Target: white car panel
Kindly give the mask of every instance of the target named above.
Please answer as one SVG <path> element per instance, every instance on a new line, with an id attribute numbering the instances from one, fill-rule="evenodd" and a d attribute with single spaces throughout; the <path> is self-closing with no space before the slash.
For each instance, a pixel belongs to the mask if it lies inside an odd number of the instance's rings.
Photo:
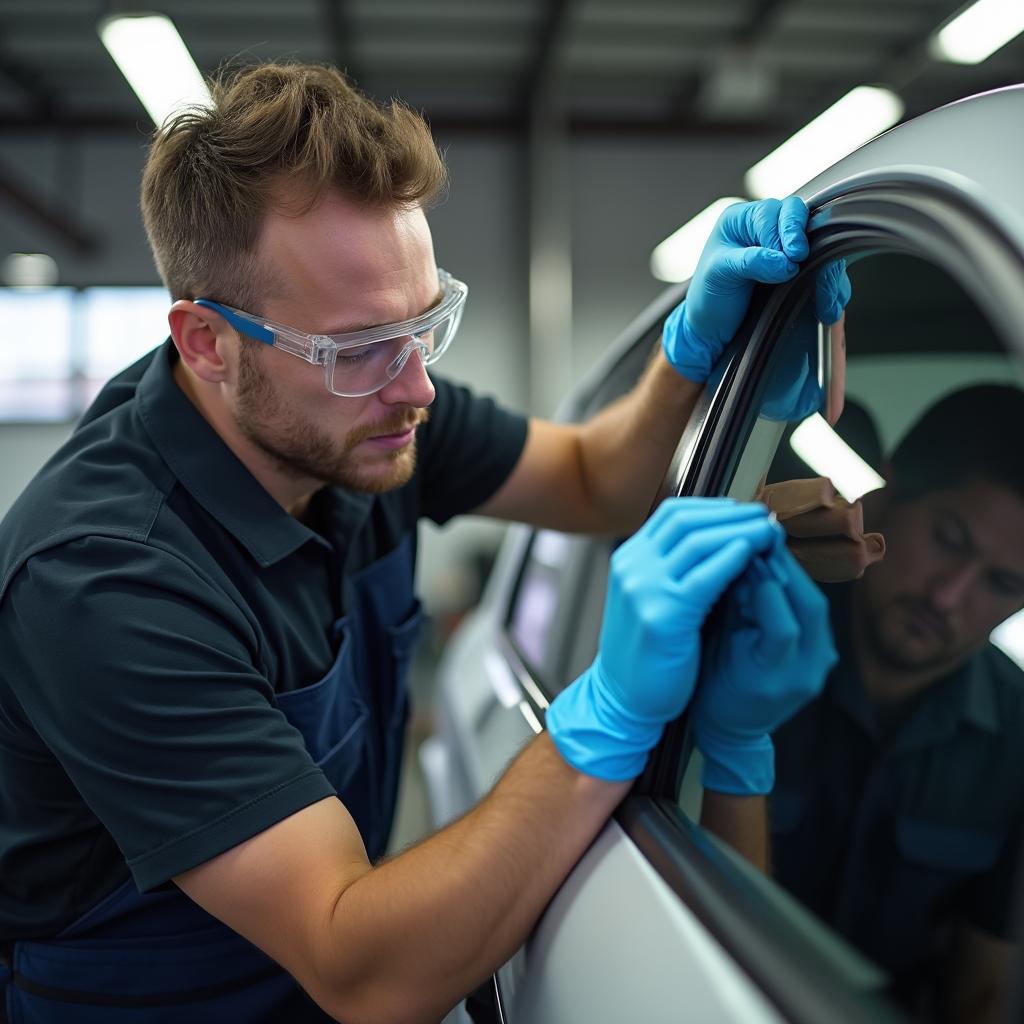
<path id="1" fill-rule="evenodd" d="M 683 1021 L 747 1024 L 783 1024 L 779 1015 L 662 879 L 614 820 L 607 825 L 551 903 L 524 953 L 499 974 L 508 1020 L 544 1024 L 617 1024 L 632 1020 L 649 1024 L 678 1024 Z M 587 984 L 565 985 L 565 979 L 585 979 Z"/>

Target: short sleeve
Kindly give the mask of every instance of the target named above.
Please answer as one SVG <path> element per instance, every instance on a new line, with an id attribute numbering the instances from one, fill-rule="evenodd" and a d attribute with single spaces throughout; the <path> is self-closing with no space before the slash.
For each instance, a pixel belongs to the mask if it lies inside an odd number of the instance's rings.
<path id="1" fill-rule="evenodd" d="M 271 685 L 261 672 L 257 636 L 239 609 L 177 556 L 140 542 L 90 536 L 35 555 L 16 575 L 6 596 L 0 641 L 5 647 L 3 675 L 25 716 L 90 809 L 116 841 L 140 890 L 150 889 L 232 847 L 334 791 L 309 756 L 298 733 L 275 706 Z"/>
<path id="2" fill-rule="evenodd" d="M 527 417 L 502 408 L 490 398 L 478 396 L 465 387 L 452 384 L 441 378 L 435 378 L 436 397 L 430 409 L 430 419 L 421 432 L 421 512 L 440 525 L 457 515 L 473 511 L 494 494 L 510 475 L 522 452 L 527 437 Z"/>

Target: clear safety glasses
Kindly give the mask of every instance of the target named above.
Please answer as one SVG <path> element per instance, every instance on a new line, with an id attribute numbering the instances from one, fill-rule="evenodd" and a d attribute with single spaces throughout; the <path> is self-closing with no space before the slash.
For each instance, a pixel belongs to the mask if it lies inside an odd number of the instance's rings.
<path id="1" fill-rule="evenodd" d="M 297 356 L 313 364 L 323 365 L 326 387 L 333 394 L 344 397 L 362 397 L 380 390 L 401 373 L 411 355 L 417 352 L 425 367 L 435 363 L 449 346 L 460 322 L 469 287 L 440 269 L 441 300 L 430 311 L 410 320 L 337 335 L 312 335 L 205 298 L 195 299 L 197 304 L 215 311 L 240 333 Z"/>

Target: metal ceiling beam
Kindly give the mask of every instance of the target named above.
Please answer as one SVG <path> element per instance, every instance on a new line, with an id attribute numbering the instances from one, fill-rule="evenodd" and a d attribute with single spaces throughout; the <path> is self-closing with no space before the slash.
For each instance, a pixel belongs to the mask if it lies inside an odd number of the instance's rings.
<path id="1" fill-rule="evenodd" d="M 76 221 L 68 213 L 36 194 L 0 165 L 0 196 L 4 197 L 20 211 L 59 237 L 70 247 L 81 255 L 89 255 L 97 249 L 98 241 L 94 234 Z"/>
<path id="2" fill-rule="evenodd" d="M 947 17 L 951 16 L 963 6 L 963 0 L 948 0 L 944 6 L 945 14 L 929 28 L 925 35 L 917 35 L 902 42 L 889 51 L 873 72 L 840 82 L 834 89 L 824 91 L 816 102 L 814 109 L 807 112 L 808 121 L 840 99 L 856 86 L 864 84 L 876 84 L 886 86 L 898 92 L 936 64 L 927 51 L 927 40 L 933 30 Z M 771 146 L 779 145 L 794 129 L 790 126 L 778 133 Z M 907 108 L 905 117 L 915 116 L 926 111 Z M 949 101 L 957 97 L 950 96 L 947 100 L 939 100 L 938 103 Z M 928 104 L 928 109 L 937 104 Z"/>
<path id="3" fill-rule="evenodd" d="M 789 0 L 760 0 L 745 24 L 736 34 L 733 39 L 734 44 L 738 46 L 747 46 L 756 45 L 774 25 L 778 17 L 788 4 Z"/>
<path id="4" fill-rule="evenodd" d="M 0 74 L 29 101 L 32 119 L 52 117 L 58 110 L 57 95 L 42 80 L 36 72 L 5 54 L 0 53 Z"/>
<path id="5" fill-rule="evenodd" d="M 521 106 L 527 113 L 538 104 L 543 105 L 549 101 L 557 87 L 560 56 L 564 48 L 573 4 L 572 0 L 549 0 L 544 18 L 537 37 L 537 46 L 530 66 L 525 73 L 521 89 Z"/>
<path id="6" fill-rule="evenodd" d="M 726 56 L 738 50 L 749 50 L 753 51 L 774 25 L 789 0 L 759 0 L 745 22 L 729 36 L 726 45 Z M 686 112 L 693 106 L 708 75 L 688 75 L 674 96 L 672 102 L 672 109 Z"/>
<path id="7" fill-rule="evenodd" d="M 529 408 L 535 413 L 550 416 L 572 382 L 572 275 L 569 134 L 561 77 L 561 59 L 572 9 L 572 0 L 549 0 L 533 60 L 522 84 L 520 107 L 526 117 L 527 193 L 525 197 L 529 227 L 528 258 L 529 332 Z"/>
<path id="8" fill-rule="evenodd" d="M 320 0 L 331 46 L 332 61 L 336 67 L 344 71 L 350 80 L 358 84 L 361 80 L 360 70 L 354 57 L 354 48 L 352 42 L 354 35 L 354 21 L 348 0 Z"/>
<path id="9" fill-rule="evenodd" d="M 947 0 L 945 14 L 929 31 L 927 36 L 910 40 L 892 49 L 880 63 L 871 81 L 886 85 L 896 91 L 905 87 L 934 65 L 935 61 L 928 52 L 928 38 L 933 30 L 963 7 L 963 0 Z"/>
<path id="10" fill-rule="evenodd" d="M 571 137 L 624 136 L 628 137 L 731 138 L 773 134 L 786 129 L 788 125 L 775 119 L 724 123 L 708 123 L 683 111 L 676 114 L 628 117 L 618 113 L 612 116 L 566 113 L 566 125 Z M 136 139 L 150 137 L 153 126 L 144 118 L 124 113 L 98 112 L 93 114 L 56 114 L 41 118 L 18 115 L 0 115 L 0 133 L 30 137 L 34 135 L 51 135 L 56 131 L 71 135 L 121 136 Z M 430 107 L 426 112 L 433 132 L 440 134 L 515 135 L 521 136 L 527 131 L 528 119 L 521 111 L 500 114 L 481 113 L 466 114 Z"/>

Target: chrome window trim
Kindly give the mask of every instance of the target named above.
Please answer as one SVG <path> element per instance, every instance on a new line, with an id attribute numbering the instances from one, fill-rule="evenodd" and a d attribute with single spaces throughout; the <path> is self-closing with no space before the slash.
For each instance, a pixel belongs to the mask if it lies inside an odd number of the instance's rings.
<path id="1" fill-rule="evenodd" d="M 498 641 L 498 649 L 519 685 L 525 697 L 532 703 L 535 713 L 542 719 L 550 703 L 539 683 L 535 681 L 512 638 L 508 634 L 506 630 L 501 631 Z"/>

